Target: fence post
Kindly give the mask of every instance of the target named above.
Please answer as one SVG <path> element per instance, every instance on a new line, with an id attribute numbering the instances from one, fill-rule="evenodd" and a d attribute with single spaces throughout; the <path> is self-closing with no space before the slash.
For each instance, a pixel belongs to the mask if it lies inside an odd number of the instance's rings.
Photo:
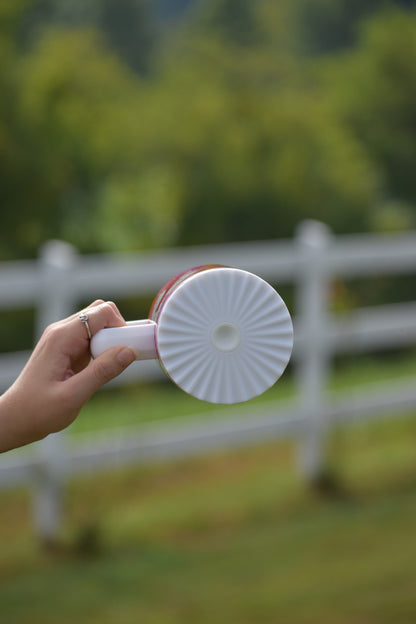
<path id="1" fill-rule="evenodd" d="M 329 228 L 324 224 L 316 221 L 308 220 L 300 224 L 297 233 L 297 239 L 302 259 L 302 268 L 298 283 L 297 302 L 297 317 L 300 340 L 300 348 L 296 359 L 297 381 L 301 413 L 305 415 L 307 422 L 306 430 L 301 434 L 299 449 L 299 463 L 302 475 L 310 482 L 317 481 L 325 469 L 325 451 L 327 427 L 324 416 L 325 412 L 326 391 L 330 362 L 330 356 L 326 336 L 326 331 L 328 316 L 330 273 L 325 252 L 330 242 L 331 234 Z"/>
<path id="2" fill-rule="evenodd" d="M 37 534 L 44 544 L 52 545 L 58 540 L 63 518 L 63 495 L 65 467 L 65 434 L 61 432 L 49 436 L 37 443 L 37 449 L 39 456 L 39 468 L 35 475 L 35 482 L 33 504 L 34 523 Z M 39 269 L 42 275 L 42 287 L 39 292 L 35 332 L 37 340 L 47 325 L 63 318 L 72 313 L 73 307 L 72 295 L 67 286 L 67 281 L 69 274 L 74 267 L 76 259 L 76 250 L 70 245 L 64 242 L 52 240 L 44 244 L 40 251 L 39 258 Z"/>

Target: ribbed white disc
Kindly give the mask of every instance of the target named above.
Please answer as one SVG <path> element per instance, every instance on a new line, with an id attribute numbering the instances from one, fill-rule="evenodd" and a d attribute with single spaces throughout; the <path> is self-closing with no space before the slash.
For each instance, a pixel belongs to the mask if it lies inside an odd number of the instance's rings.
<path id="1" fill-rule="evenodd" d="M 213 403 L 228 404 L 246 401 L 261 394 L 275 383 L 283 372 L 289 360 L 293 344 L 293 329 L 289 313 L 281 297 L 268 283 L 253 274 L 237 269 L 223 267 L 210 269 L 198 273 L 185 280 L 174 290 L 165 303 L 158 318 L 157 341 L 161 364 L 174 382 L 186 392 L 202 400 Z"/>

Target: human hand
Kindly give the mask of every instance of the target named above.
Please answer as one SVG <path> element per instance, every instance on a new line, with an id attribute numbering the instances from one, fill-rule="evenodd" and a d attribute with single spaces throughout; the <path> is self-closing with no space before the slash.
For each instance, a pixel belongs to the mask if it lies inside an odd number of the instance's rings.
<path id="1" fill-rule="evenodd" d="M 129 347 L 111 347 L 94 360 L 91 360 L 88 333 L 77 312 L 68 318 L 53 324 L 46 328 L 21 374 L 11 387 L 0 398 L 0 452 L 8 450 L 41 439 L 50 433 L 59 431 L 68 426 L 76 417 L 84 404 L 96 390 L 119 374 L 137 358 L 135 351 Z M 89 327 L 92 335 L 103 328 L 121 326 L 126 324 L 114 303 L 97 300 L 86 309 Z"/>

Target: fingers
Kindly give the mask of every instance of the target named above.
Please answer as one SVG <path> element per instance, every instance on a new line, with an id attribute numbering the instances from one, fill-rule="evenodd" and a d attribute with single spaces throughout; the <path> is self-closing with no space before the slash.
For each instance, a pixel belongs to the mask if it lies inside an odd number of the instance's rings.
<path id="1" fill-rule="evenodd" d="M 77 374 L 64 382 L 67 390 L 73 401 L 80 406 L 84 404 L 91 396 L 95 392 L 103 385 L 120 374 L 136 359 L 137 355 L 135 351 L 129 347 L 118 346 L 106 350 L 95 359 L 91 361 L 89 365 Z"/>
<path id="2" fill-rule="evenodd" d="M 82 311 L 87 315 L 88 328 L 80 318 L 81 312 L 78 312 L 63 320 L 53 323 L 46 328 L 35 350 L 38 355 L 42 354 L 48 357 L 59 352 L 69 359 L 67 367 L 77 372 L 86 366 L 90 360 L 89 349 L 90 335 L 94 335 L 101 329 L 108 327 L 115 327 L 127 325 L 125 321 L 114 302 L 105 302 L 97 299 Z"/>
<path id="3" fill-rule="evenodd" d="M 97 299 L 88 306 L 89 308 L 97 306 L 104 303 L 106 302 L 102 299 Z"/>
<path id="4" fill-rule="evenodd" d="M 124 326 L 126 323 L 116 305 L 110 301 L 104 302 L 98 301 L 93 304 L 82 311 L 88 316 L 88 321 L 91 332 L 93 336 L 98 331 L 106 327 L 111 327 Z"/>

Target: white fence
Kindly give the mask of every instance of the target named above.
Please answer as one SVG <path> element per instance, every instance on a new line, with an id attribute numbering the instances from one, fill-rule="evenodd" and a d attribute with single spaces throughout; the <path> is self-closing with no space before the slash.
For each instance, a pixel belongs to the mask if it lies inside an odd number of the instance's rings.
<path id="1" fill-rule="evenodd" d="M 224 409 L 217 414 L 161 424 L 141 426 L 91 435 L 68 436 L 64 433 L 54 435 L 25 449 L 10 452 L 0 456 L 0 489 L 27 482 L 34 490 L 34 522 L 40 537 L 51 540 L 59 534 L 63 511 L 62 500 L 66 479 L 72 474 L 135 463 L 176 457 L 278 437 L 293 436 L 299 438 L 299 460 L 306 477 L 313 478 L 323 467 L 326 435 L 332 423 L 413 410 L 416 406 L 416 386 L 412 380 L 390 387 L 363 389 L 360 394 L 347 394 L 330 402 L 326 390 L 333 358 L 336 353 L 351 353 L 408 345 L 416 341 L 416 302 L 395 304 L 356 310 L 342 316 L 331 314 L 329 289 L 334 278 L 367 278 L 416 272 L 416 232 L 391 235 L 362 235 L 333 237 L 324 224 L 308 221 L 301 224 L 295 241 L 277 241 L 179 249 L 128 255 L 78 256 L 73 248 L 59 241 L 52 241 L 45 245 L 38 261 L 20 261 L 0 264 L 0 308 L 36 307 L 36 332 L 37 336 L 46 325 L 79 309 L 81 303 L 96 298 L 116 299 L 127 296 L 154 295 L 170 277 L 192 266 L 208 263 L 219 263 L 251 271 L 276 284 L 293 283 L 296 290 L 295 317 L 295 346 L 293 358 L 297 388 L 294 400 L 287 404 L 243 405 L 239 411 Z M 4 389 L 16 378 L 28 357 L 28 353 L 0 354 L 0 388 Z M 117 380 L 119 384 L 141 379 L 156 379 L 161 373 L 156 362 L 142 362 L 131 367 Z"/>

